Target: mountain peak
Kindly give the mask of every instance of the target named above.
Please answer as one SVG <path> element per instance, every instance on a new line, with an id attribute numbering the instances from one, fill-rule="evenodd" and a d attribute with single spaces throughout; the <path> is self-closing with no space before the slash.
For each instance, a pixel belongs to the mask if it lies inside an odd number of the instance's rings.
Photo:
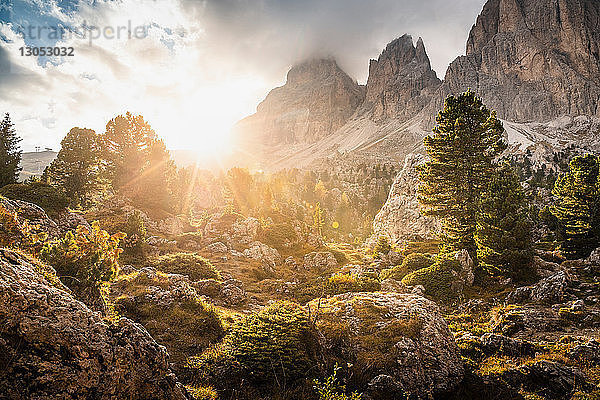
<path id="1" fill-rule="evenodd" d="M 414 46 L 411 35 L 405 34 L 388 44 L 377 60 L 371 60 L 369 67 L 369 73 L 365 106 L 371 109 L 373 119 L 377 121 L 386 118 L 395 118 L 404 119 L 419 112 L 429 101 L 431 94 L 441 83 L 432 69 L 421 37 Z"/>

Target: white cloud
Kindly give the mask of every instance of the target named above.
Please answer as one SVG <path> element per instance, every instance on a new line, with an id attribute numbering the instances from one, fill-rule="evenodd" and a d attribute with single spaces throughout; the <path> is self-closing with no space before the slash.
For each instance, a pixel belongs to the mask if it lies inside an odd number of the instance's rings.
<path id="1" fill-rule="evenodd" d="M 148 26 L 148 36 L 142 39 L 118 39 L 97 38 L 90 47 L 89 41 L 71 37 L 56 45 L 75 47 L 75 55 L 39 66 L 35 57 L 21 57 L 19 51 L 25 40 L 12 31 L 7 23 L 0 25 L 0 34 L 10 41 L 0 47 L 0 69 L 10 64 L 12 73 L 0 75 L 0 111 L 10 111 L 27 151 L 37 146 L 58 148 L 58 143 L 72 126 L 89 127 L 101 133 L 109 119 L 128 110 L 144 115 L 170 148 L 205 149 L 218 144 L 235 121 L 253 112 L 257 104 L 271 88 L 283 82 L 286 71 L 293 62 L 312 55 L 333 54 L 352 76 L 365 81 L 369 58 L 376 58 L 388 42 L 406 32 L 423 37 L 435 67 L 442 74 L 449 62 L 463 50 L 468 30 L 484 0 L 431 1 L 427 4 L 419 0 L 378 0 L 374 1 L 342 0 L 309 0 L 302 2 L 287 0 L 148 0 L 94 1 L 78 0 L 76 11 L 60 9 L 55 1 L 40 2 L 39 9 L 47 16 L 68 26 L 80 26 L 83 22 L 102 28 L 107 27 Z"/>

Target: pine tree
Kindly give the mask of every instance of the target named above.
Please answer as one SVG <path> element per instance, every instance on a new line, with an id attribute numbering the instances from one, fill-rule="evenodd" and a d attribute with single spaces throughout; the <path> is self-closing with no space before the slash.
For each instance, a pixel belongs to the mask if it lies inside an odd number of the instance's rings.
<path id="1" fill-rule="evenodd" d="M 477 255 L 480 266 L 493 275 L 507 275 L 519 279 L 527 278 L 531 271 L 530 267 L 533 255 L 531 236 L 531 226 L 526 213 L 525 196 L 517 176 L 508 162 L 503 162 L 488 185 L 480 201 L 475 239 L 477 246 Z"/>
<path id="2" fill-rule="evenodd" d="M 476 259 L 476 246 L 474 238 L 476 227 L 476 219 L 478 208 L 478 201 L 494 173 L 494 160 L 507 146 L 504 137 L 504 130 L 501 122 L 496 116 L 495 112 L 489 110 L 473 92 L 468 91 L 458 96 L 450 96 L 446 99 L 444 108 L 436 117 L 437 125 L 433 130 L 434 134 L 424 139 L 424 144 L 430 159 L 419 168 L 421 182 L 418 197 L 423 207 L 424 214 L 441 218 L 442 224 L 442 238 L 446 250 L 451 251 L 465 249 Z"/>
<path id="3" fill-rule="evenodd" d="M 108 122 L 105 133 L 100 136 L 102 159 L 106 176 L 115 190 L 131 198 L 139 205 L 154 207 L 169 208 L 170 198 L 170 178 L 175 174 L 175 167 L 165 146 L 151 127 L 141 115 L 134 115 L 128 112 L 124 115 L 120 115 Z"/>
<path id="4" fill-rule="evenodd" d="M 18 146 L 22 139 L 17 136 L 16 131 L 8 113 L 6 113 L 4 118 L 0 123 L 0 187 L 17 182 L 21 169 L 20 165 L 22 153 Z"/>
<path id="5" fill-rule="evenodd" d="M 98 187 L 99 152 L 98 143 L 98 138 L 95 132 L 89 129 L 72 128 L 61 142 L 61 148 L 57 156 L 45 170 L 42 178 L 49 183 L 60 187 L 71 201 L 73 205 L 84 204 L 88 199 L 89 194 Z"/>
<path id="6" fill-rule="evenodd" d="M 315 206 L 315 210 L 313 216 L 313 225 L 317 234 L 322 237 L 322 230 L 325 223 L 323 215 L 323 212 L 321 208 L 320 203 L 317 202 Z"/>
<path id="7" fill-rule="evenodd" d="M 599 160 L 596 156 L 590 154 L 583 156 L 578 156 L 572 159 L 570 163 L 569 171 L 557 180 L 552 193 L 556 198 L 556 203 L 551 210 L 558 220 L 561 235 L 563 239 L 561 246 L 561 251 L 567 258 L 574 259 L 586 257 L 600 244 L 600 201 Z"/>

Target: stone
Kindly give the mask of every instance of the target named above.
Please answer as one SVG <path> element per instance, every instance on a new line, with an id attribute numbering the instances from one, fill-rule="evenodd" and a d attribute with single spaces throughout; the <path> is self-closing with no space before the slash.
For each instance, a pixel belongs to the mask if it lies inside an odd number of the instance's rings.
<path id="1" fill-rule="evenodd" d="M 286 83 L 281 87 L 273 89 L 257 107 L 257 112 L 239 122 L 234 129 L 234 133 L 247 148 L 259 148 L 264 145 L 272 146 L 285 144 L 306 143 L 313 143 L 332 134 L 349 119 L 364 99 L 364 88 L 340 69 L 335 60 L 329 57 L 328 59 L 312 59 L 293 66 L 288 73 Z"/>
<path id="2" fill-rule="evenodd" d="M 450 393 L 463 379 L 463 365 L 458 348 L 439 309 L 435 303 L 420 296 L 408 294 L 375 292 L 371 293 L 348 293 L 312 301 L 307 305 L 314 316 L 320 344 L 325 358 L 341 358 L 352 364 L 348 376 L 358 375 L 368 387 L 356 387 L 359 392 L 367 391 L 388 393 L 400 390 L 416 399 L 424 399 Z"/>
<path id="3" fill-rule="evenodd" d="M 206 246 L 206 249 L 211 252 L 216 253 L 228 253 L 228 249 L 226 245 L 224 243 L 220 242 L 216 242 Z"/>
<path id="4" fill-rule="evenodd" d="M 338 265 L 334 255 L 330 252 L 311 252 L 304 256 L 303 268 L 308 271 L 315 271 L 324 272 L 324 271 L 336 269 Z"/>
<path id="5" fill-rule="evenodd" d="M 471 31 L 467 43 L 466 55 L 458 57 L 449 67 L 443 84 L 427 112 L 433 118 L 435 110 L 440 109 L 446 95 L 464 92 L 468 87 L 477 92 L 489 108 L 497 111 L 500 118 L 518 122 L 546 122 L 565 115 L 600 116 L 600 32 L 596 23 L 600 15 L 600 2 L 593 0 L 488 0 Z"/>
<path id="6" fill-rule="evenodd" d="M 487 356 L 498 354 L 515 357 L 535 356 L 536 350 L 535 345 L 529 342 L 511 338 L 506 336 L 491 333 L 483 334 L 480 339 L 482 350 Z"/>
<path id="7" fill-rule="evenodd" d="M 243 252 L 246 257 L 261 261 L 266 268 L 269 269 L 274 270 L 275 266 L 281 262 L 281 256 L 277 250 L 257 241 L 250 243 L 250 247 Z"/>
<path id="8" fill-rule="evenodd" d="M 367 83 L 365 100 L 359 112 L 367 112 L 373 121 L 379 121 L 391 118 L 405 120 L 409 119 L 420 112 L 430 101 L 436 89 L 440 86 L 441 82 L 431 67 L 429 58 L 426 53 L 423 41 L 420 37 L 415 45 L 411 36 L 406 34 L 388 44 L 377 60 L 371 60 L 369 64 L 369 74 Z"/>
<path id="9" fill-rule="evenodd" d="M 460 265 L 459 278 L 467 286 L 472 286 L 475 278 L 473 269 L 474 263 L 467 250 L 463 249 L 455 253 L 454 258 L 458 261 Z"/>
<path id="10" fill-rule="evenodd" d="M 416 167 L 426 161 L 423 155 L 417 154 L 409 154 L 404 161 L 404 166 L 396 178 L 392 186 L 387 200 L 373 221 L 373 234 L 369 242 L 374 244 L 380 236 L 387 236 L 394 243 L 406 240 L 423 239 L 430 239 L 439 231 L 440 225 L 438 221 L 432 218 L 422 215 L 417 197 L 417 189 L 420 183 L 419 177 Z"/>
<path id="11" fill-rule="evenodd" d="M 248 298 L 241 281 L 234 279 L 229 279 L 221 283 L 220 293 L 222 298 L 225 303 L 229 305 L 236 306 L 242 304 L 246 302 Z"/>
<path id="12" fill-rule="evenodd" d="M 571 279 L 565 271 L 560 271 L 552 275 L 539 281 L 537 284 L 530 286 L 517 288 L 507 296 L 507 302 L 515 304 L 525 303 L 529 301 L 550 304 L 556 304 L 561 303 L 566 300 L 568 296 L 567 289 L 570 283 Z"/>
<path id="13" fill-rule="evenodd" d="M 547 399 L 564 399 L 569 398 L 576 388 L 583 387 L 585 390 L 589 388 L 584 374 L 577 368 L 567 366 L 558 362 L 543 360 L 531 363 L 527 363 L 519 369 L 523 376 L 523 385 L 526 390 L 536 393 Z"/>
<path id="14" fill-rule="evenodd" d="M 256 239 L 260 225 L 260 223 L 257 218 L 249 217 L 242 220 L 238 220 L 234 222 L 232 226 L 232 230 L 233 238 L 237 240 L 240 244 L 248 244 L 252 242 Z"/>
<path id="15" fill-rule="evenodd" d="M 76 300 L 59 285 L 53 285 L 39 269 L 15 253 L 3 251 L 0 257 L 0 351 L 3 368 L 0 374 L 0 393 L 10 399 L 32 398 L 41 399 L 70 398 L 75 397 L 105 399 L 123 398 L 134 399 L 157 399 L 182 400 L 190 398 L 169 368 L 169 357 L 164 347 L 156 343 L 143 327 L 126 318 L 121 318 L 114 324 L 109 324 L 103 320 L 100 314 L 93 312 L 81 302 Z"/>

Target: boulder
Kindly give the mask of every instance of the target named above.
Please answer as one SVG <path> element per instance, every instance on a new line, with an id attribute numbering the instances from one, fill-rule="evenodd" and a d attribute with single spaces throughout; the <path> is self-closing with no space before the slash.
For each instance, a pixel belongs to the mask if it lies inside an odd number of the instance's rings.
<path id="1" fill-rule="evenodd" d="M 455 253 L 454 258 L 459 262 L 460 266 L 460 270 L 458 271 L 459 279 L 464 282 L 465 286 L 472 286 L 475 278 L 473 270 L 474 263 L 467 250 L 463 249 Z"/>
<path id="2" fill-rule="evenodd" d="M 312 252 L 305 255 L 303 264 L 303 268 L 308 271 L 316 271 L 321 272 L 329 270 L 336 269 L 338 265 L 334 255 L 330 252 Z"/>
<path id="3" fill-rule="evenodd" d="M 366 392 L 373 398 L 397 398 L 379 396 L 398 396 L 402 392 L 416 399 L 425 399 L 450 392 L 459 384 L 463 376 L 463 365 L 458 348 L 439 309 L 435 303 L 418 295 L 408 294 L 375 292 L 371 293 L 348 293 L 313 301 L 308 305 L 319 333 L 319 341 L 326 359 L 345 365 L 350 364 L 348 375 L 359 391 Z"/>
<path id="4" fill-rule="evenodd" d="M 244 244 L 248 244 L 252 242 L 256 239 L 258 231 L 260 227 L 260 223 L 257 218 L 249 217 L 242 220 L 236 220 L 232 226 L 232 230 L 233 236 L 239 243 Z"/>
<path id="5" fill-rule="evenodd" d="M 217 242 L 210 244 L 205 248 L 209 251 L 215 253 L 228 253 L 228 249 L 226 245 L 224 243 L 220 242 Z"/>
<path id="6" fill-rule="evenodd" d="M 534 356 L 536 352 L 536 348 L 535 345 L 529 342 L 511 338 L 506 336 L 491 333 L 483 334 L 480 339 L 482 351 L 487 355 L 500 354 L 515 357 Z"/>
<path id="7" fill-rule="evenodd" d="M 403 167 L 393 183 L 387 200 L 373 221 L 373 234 L 368 241 L 374 244 L 380 236 L 387 236 L 394 243 L 405 240 L 433 238 L 440 228 L 439 222 L 432 218 L 422 215 L 417 197 L 417 188 L 420 183 L 417 166 L 425 162 L 425 156 L 418 154 L 408 154 L 405 159 Z"/>
<path id="8" fill-rule="evenodd" d="M 520 371 L 523 375 L 523 387 L 527 390 L 538 394 L 547 399 L 569 399 L 576 388 L 581 388 L 588 389 L 585 376 L 579 368 L 570 367 L 558 362 L 543 360 L 526 364 L 519 368 Z"/>
<path id="9" fill-rule="evenodd" d="M 571 281 L 571 279 L 565 271 L 560 271 L 552 275 L 539 281 L 537 284 L 530 286 L 517 288 L 507 296 L 507 302 L 512 303 L 524 303 L 529 301 L 550 304 L 554 304 L 561 303 L 567 299 L 568 295 L 567 290 Z"/>
<path id="10" fill-rule="evenodd" d="M 39 266 L 29 263 L 21 256 L 4 250 L 0 255 L 0 368 L 0 392 L 3 398 L 12 399 L 34 398 L 39 399 L 78 398 L 113 399 L 117 398 L 138 399 L 189 399 L 188 395 L 169 368 L 168 354 L 164 347 L 157 344 L 143 327 L 126 318 L 121 318 L 113 325 L 104 321 L 99 313 L 93 312 L 82 303 L 76 300 L 58 284 L 53 285 L 48 272 L 41 271 Z"/>
<path id="11" fill-rule="evenodd" d="M 264 267 L 268 270 L 273 271 L 276 265 L 278 265 L 281 261 L 281 256 L 277 250 L 257 241 L 251 243 L 250 247 L 243 252 L 246 257 L 261 261 Z"/>

